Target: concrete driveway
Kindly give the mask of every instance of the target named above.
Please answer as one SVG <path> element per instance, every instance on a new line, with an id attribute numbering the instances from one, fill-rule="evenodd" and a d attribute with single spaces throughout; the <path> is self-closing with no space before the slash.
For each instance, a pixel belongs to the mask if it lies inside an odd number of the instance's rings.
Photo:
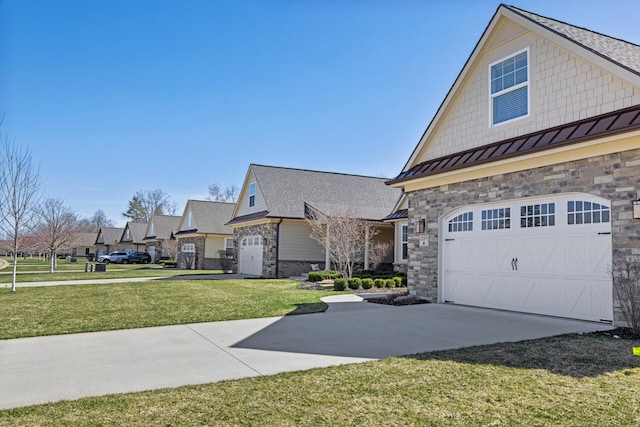
<path id="1" fill-rule="evenodd" d="M 327 297 L 330 308 L 326 313 L 306 315 L 160 327 L 130 330 L 18 339 L 0 341 L 0 409 L 84 397 L 204 383 L 378 359 L 387 357 L 500 342 L 524 340 L 569 333 L 611 329 L 608 325 L 458 306 L 435 304 L 394 307 L 362 302 L 356 296 Z"/>

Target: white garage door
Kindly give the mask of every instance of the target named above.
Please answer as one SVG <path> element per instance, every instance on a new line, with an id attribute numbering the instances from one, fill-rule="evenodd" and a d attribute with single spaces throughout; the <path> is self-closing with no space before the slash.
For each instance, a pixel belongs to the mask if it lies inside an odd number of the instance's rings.
<path id="1" fill-rule="evenodd" d="M 585 194 L 572 194 L 558 197 L 542 199 L 523 199 L 499 204 L 475 205 L 455 212 L 443 219 L 443 278 L 442 300 L 455 303 L 596 321 L 609 321 L 613 319 L 612 282 L 608 272 L 612 262 L 610 204 L 607 200 Z"/>
<path id="2" fill-rule="evenodd" d="M 242 239 L 239 254 L 239 273 L 249 275 L 262 276 L 262 263 L 263 251 L 262 236 L 250 236 Z"/>

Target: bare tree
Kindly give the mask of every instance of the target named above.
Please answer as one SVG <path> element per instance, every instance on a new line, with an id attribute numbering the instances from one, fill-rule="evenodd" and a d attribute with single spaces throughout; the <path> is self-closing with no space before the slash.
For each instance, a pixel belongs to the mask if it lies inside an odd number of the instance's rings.
<path id="1" fill-rule="evenodd" d="M 393 246 L 388 242 L 374 242 L 370 244 L 369 257 L 370 265 L 372 265 L 374 270 L 382 269 L 382 267 L 385 263 L 389 263 L 393 262 Z"/>
<path id="2" fill-rule="evenodd" d="M 629 257 L 614 263 L 610 271 L 613 281 L 614 292 L 622 315 L 628 326 L 636 337 L 640 337 L 640 257 Z"/>
<path id="3" fill-rule="evenodd" d="M 49 263 L 50 273 L 53 273 L 56 267 L 57 254 L 58 250 L 73 242 L 78 232 L 78 227 L 79 223 L 75 212 L 65 205 L 61 199 L 48 198 L 36 209 L 36 213 L 38 224 L 35 234 L 39 237 L 49 257 Z"/>
<path id="4" fill-rule="evenodd" d="M 78 220 L 78 227 L 80 232 L 97 232 L 103 227 L 114 227 L 114 221 L 108 219 L 106 215 L 103 210 L 100 209 L 95 212 L 93 216 L 89 218 L 83 218 Z"/>
<path id="5" fill-rule="evenodd" d="M 11 289 L 14 293 L 16 289 L 16 277 L 18 252 L 23 238 L 31 228 L 33 219 L 33 210 L 37 204 L 40 193 L 40 186 L 39 169 L 32 164 L 32 158 L 29 150 L 17 145 L 7 137 L 3 135 L 0 147 L 0 228 L 8 237 L 11 241 L 11 249 L 13 256 L 13 264 Z"/>
<path id="6" fill-rule="evenodd" d="M 208 186 L 209 197 L 208 195 L 205 200 L 220 202 L 236 203 L 238 199 L 240 190 L 237 186 L 233 185 L 222 188 L 219 184 L 215 183 Z"/>
<path id="7" fill-rule="evenodd" d="M 123 216 L 130 219 L 135 222 L 142 222 L 147 223 L 153 215 L 175 215 L 177 209 L 177 205 L 169 200 L 169 195 L 159 189 L 150 191 L 144 190 L 137 191 L 129 203 L 129 207 L 127 211 L 123 213 Z"/>
<path id="8" fill-rule="evenodd" d="M 370 229 L 370 237 L 376 233 L 374 229 L 371 233 L 372 228 L 370 224 L 363 220 L 356 217 L 348 210 L 335 210 L 324 214 L 313 210 L 309 210 L 307 220 L 311 228 L 310 237 L 317 241 L 324 249 L 325 253 L 328 251 L 332 262 L 347 281 L 351 278 L 355 264 L 363 260 L 364 250 L 365 250 L 367 229 Z"/>
<path id="9" fill-rule="evenodd" d="M 163 256 L 169 256 L 172 261 L 177 261 L 178 256 L 180 247 L 178 240 L 174 238 L 175 239 L 167 239 L 162 242 L 162 252 Z"/>

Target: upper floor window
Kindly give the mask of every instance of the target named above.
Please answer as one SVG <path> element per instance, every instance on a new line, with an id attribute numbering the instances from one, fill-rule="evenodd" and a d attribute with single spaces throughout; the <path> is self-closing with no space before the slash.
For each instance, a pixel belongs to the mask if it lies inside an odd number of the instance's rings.
<path id="1" fill-rule="evenodd" d="M 528 50 L 524 50 L 512 56 L 491 65 L 490 70 L 491 103 L 492 125 L 499 124 L 514 119 L 528 115 L 529 111 L 528 81 Z"/>
<path id="2" fill-rule="evenodd" d="M 255 206 L 255 200 L 256 184 L 257 183 L 253 182 L 249 184 L 249 207 L 251 207 Z"/>

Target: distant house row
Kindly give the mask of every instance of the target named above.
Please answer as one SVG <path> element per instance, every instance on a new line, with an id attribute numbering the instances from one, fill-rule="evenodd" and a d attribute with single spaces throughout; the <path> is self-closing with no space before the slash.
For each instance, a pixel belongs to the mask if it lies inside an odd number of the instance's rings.
<path id="1" fill-rule="evenodd" d="M 224 258 L 232 258 L 237 272 L 248 275 L 277 278 L 299 275 L 310 270 L 313 263 L 324 269 L 330 261 L 322 246 L 310 237 L 311 229 L 307 220 L 309 211 L 324 214 L 347 212 L 369 223 L 373 227 L 368 247 L 382 242 L 389 251 L 384 267 L 400 269 L 406 262 L 406 243 L 403 247 L 403 219 L 406 223 L 406 210 L 402 203 L 402 191 L 385 185 L 385 179 L 372 177 L 251 164 L 240 192 L 238 204 L 196 200 L 188 200 L 181 216 L 154 215 L 148 223 L 128 222 L 124 228 L 102 227 L 97 234 L 85 233 L 79 235 L 71 250 L 73 256 L 98 256 L 118 250 L 150 253 L 152 263 L 165 258 L 177 259 L 181 268 L 208 269 L 220 269 Z M 359 262 L 361 267 L 373 268 L 366 254 Z"/>

